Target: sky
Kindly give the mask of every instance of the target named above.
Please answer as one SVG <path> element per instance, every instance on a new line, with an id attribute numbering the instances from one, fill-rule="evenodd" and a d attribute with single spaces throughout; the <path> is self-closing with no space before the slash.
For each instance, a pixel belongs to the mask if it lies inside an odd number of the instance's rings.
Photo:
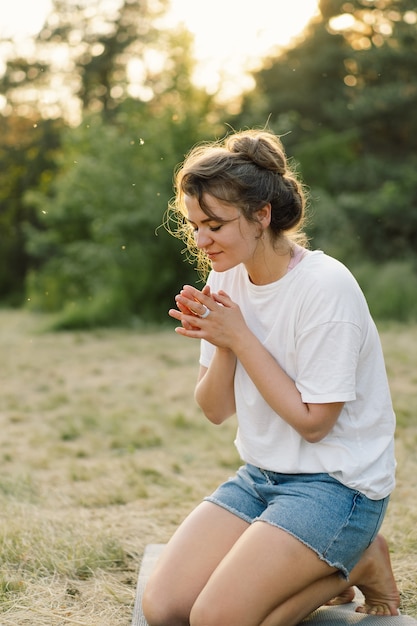
<path id="1" fill-rule="evenodd" d="M 207 2 L 196 0 L 171 0 L 170 24 L 182 23 L 195 35 L 194 53 L 198 64 L 194 82 L 210 91 L 215 91 L 220 84 L 228 84 L 229 93 L 224 95 L 233 97 L 233 85 L 239 91 L 250 86 L 250 79 L 245 72 L 256 68 L 260 59 L 276 46 L 285 46 L 299 34 L 317 10 L 317 0 L 254 0 L 247 2 L 240 0 L 211 0 Z M 0 0 L 0 36 L 11 36 L 22 39 L 39 31 L 51 6 L 51 0 Z M 101 0 L 105 3 L 112 0 Z"/>

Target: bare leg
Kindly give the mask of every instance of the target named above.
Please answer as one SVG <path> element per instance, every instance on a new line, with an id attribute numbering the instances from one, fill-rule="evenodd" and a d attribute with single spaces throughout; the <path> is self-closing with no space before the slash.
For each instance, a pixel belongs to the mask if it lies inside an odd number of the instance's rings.
<path id="1" fill-rule="evenodd" d="M 355 591 L 354 587 L 350 586 L 344 591 L 340 594 L 331 599 L 329 602 L 326 602 L 326 605 L 332 606 L 336 606 L 345 604 L 349 603 L 353 601 L 355 596 Z"/>
<path id="2" fill-rule="evenodd" d="M 398 610 L 400 603 L 400 598 L 392 570 L 388 547 L 386 542 L 382 535 L 378 535 L 374 541 L 365 552 L 361 560 L 352 572 L 352 580 L 365 596 L 365 604 L 357 609 L 358 612 L 373 615 L 398 615 Z"/>
<path id="3" fill-rule="evenodd" d="M 191 610 L 190 621 L 191 626 L 230 626 L 234 624 L 249 626 L 256 624 L 263 626 L 294 626 L 320 606 L 332 598 L 345 592 L 352 583 L 360 585 L 360 581 L 366 580 L 373 592 L 372 598 L 368 595 L 364 612 L 374 615 L 397 615 L 399 602 L 398 594 L 391 572 L 386 573 L 386 544 L 382 538 L 375 541 L 352 573 L 351 584 L 340 577 L 337 571 L 320 560 L 314 552 L 286 532 L 262 522 L 255 522 L 240 538 L 216 569 Z"/>
<path id="4" fill-rule="evenodd" d="M 261 626 L 294 626 L 316 609 L 323 604 L 329 604 L 328 597 L 346 598 L 346 601 L 352 601 L 354 594 L 354 588 L 350 586 L 352 582 L 358 586 L 365 596 L 365 603 L 363 607 L 358 607 L 357 612 L 380 616 L 389 615 L 398 615 L 400 600 L 398 592 L 391 568 L 387 544 L 382 536 L 378 536 L 351 573 L 351 582 L 347 582 L 336 573 L 330 575 L 315 582 L 295 595 L 279 606 L 262 622 Z M 366 585 L 360 583 L 366 580 Z"/>
<path id="5" fill-rule="evenodd" d="M 349 584 L 339 576 L 336 570 L 318 559 L 314 552 L 286 532 L 262 522 L 257 522 L 251 526 L 225 510 L 210 503 L 202 503 L 183 523 L 167 546 L 148 583 L 143 600 L 144 613 L 151 626 L 197 626 L 201 624 L 217 626 L 237 624 L 241 626 L 257 624 L 264 626 L 294 626 L 314 610 L 334 597 L 343 594 L 351 584 L 359 586 L 366 596 L 363 612 L 378 615 L 396 615 L 399 599 L 389 562 L 388 550 L 383 539 L 378 537 L 352 572 L 352 579 Z"/>
<path id="6" fill-rule="evenodd" d="M 191 611 L 190 622 L 191 626 L 252 626 L 256 624 L 264 626 L 294 626 L 319 606 L 344 590 L 349 583 L 339 577 L 337 570 L 318 558 L 315 552 L 288 533 L 265 522 L 255 522 L 241 536 L 213 573 L 197 599 Z"/>
<path id="7" fill-rule="evenodd" d="M 321 604 L 340 604 L 352 601 L 355 594 L 353 586 L 348 586 L 352 582 L 361 590 L 365 597 L 365 604 L 355 610 L 361 613 L 380 616 L 391 615 L 398 615 L 400 600 L 397 588 L 392 571 L 387 544 L 384 538 L 379 535 L 365 553 L 361 560 L 351 573 L 351 582 L 348 583 L 335 574 L 317 581 L 310 586 L 275 609 L 262 624 L 262 626 L 276 626 L 282 624 L 290 626 L 299 622 Z M 332 601 L 327 601 L 328 593 L 337 592 Z M 294 622 L 292 616 L 296 615 L 297 607 L 299 612 Z"/>
<path id="8" fill-rule="evenodd" d="M 142 603 L 145 616 L 150 626 L 188 626 L 191 608 L 212 573 L 236 541 L 249 526 L 246 522 L 213 503 L 203 502 L 185 519 L 166 546 L 151 575 L 145 589 Z"/>
<path id="9" fill-rule="evenodd" d="M 315 582 L 295 595 L 279 606 L 262 622 L 261 626 L 294 626 L 298 624 L 306 617 L 315 610 L 324 604 L 328 604 L 329 597 L 342 595 L 348 584 L 337 572 Z"/>
<path id="10" fill-rule="evenodd" d="M 357 577 L 356 585 L 362 592 L 365 597 L 365 604 L 357 608 L 357 612 L 375 615 L 398 615 L 398 610 L 400 603 L 400 598 L 392 570 L 388 547 L 386 542 L 382 535 L 378 535 L 376 539 L 365 552 L 361 560 L 353 571 L 351 578 Z M 350 602 L 354 599 L 355 592 L 353 587 L 349 587 L 342 593 L 333 598 L 326 604 L 333 605 L 338 605 Z"/>

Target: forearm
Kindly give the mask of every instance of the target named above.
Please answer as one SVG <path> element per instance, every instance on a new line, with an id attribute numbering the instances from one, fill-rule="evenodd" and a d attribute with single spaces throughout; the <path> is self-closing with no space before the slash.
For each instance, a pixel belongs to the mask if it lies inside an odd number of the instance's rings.
<path id="1" fill-rule="evenodd" d="M 208 419 L 215 424 L 219 424 L 235 413 L 234 378 L 236 363 L 236 356 L 228 349 L 217 348 L 215 352 L 209 367 L 201 376 L 197 384 L 195 391 L 195 399 Z"/>
<path id="2" fill-rule="evenodd" d="M 275 412 L 298 432 L 304 438 L 310 442 L 316 442 L 322 439 L 331 430 L 344 403 L 310 404 L 303 402 L 301 395 L 294 382 L 280 366 L 274 358 L 249 330 L 234 346 L 234 350 L 237 357 L 262 396 Z"/>
<path id="3" fill-rule="evenodd" d="M 264 399 L 276 413 L 299 433 L 307 441 L 313 443 L 319 441 L 328 434 L 333 427 L 343 407 L 343 402 L 333 402 L 317 404 L 305 403 L 294 382 L 247 326 L 239 308 L 226 293 L 221 291 L 209 297 L 189 286 L 176 297 L 180 312 L 171 309 L 170 314 L 183 322 L 183 326 L 176 329 L 178 333 L 191 338 L 204 339 L 217 346 L 215 355 L 210 366 L 198 383 L 195 395 L 197 401 L 210 421 L 220 423 L 235 412 L 234 381 L 236 359 L 238 359 Z M 196 301 L 211 310 L 206 318 L 190 315 L 184 311 L 191 311 Z"/>

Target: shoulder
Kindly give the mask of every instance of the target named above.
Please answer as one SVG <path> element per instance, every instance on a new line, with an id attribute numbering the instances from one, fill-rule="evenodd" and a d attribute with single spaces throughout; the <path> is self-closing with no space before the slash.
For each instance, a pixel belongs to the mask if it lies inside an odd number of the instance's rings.
<path id="1" fill-rule="evenodd" d="M 303 270 L 300 274 L 300 289 L 303 294 L 302 309 L 310 315 L 315 315 L 322 319 L 344 320 L 358 323 L 364 316 L 368 316 L 369 312 L 365 297 L 357 281 L 349 269 L 339 261 L 318 251 L 309 254 L 300 266 L 304 265 Z"/>
<path id="2" fill-rule="evenodd" d="M 345 265 L 336 259 L 320 251 L 314 251 L 307 256 L 302 265 L 303 269 L 302 278 L 315 289 L 331 290 L 333 292 L 338 292 L 345 293 L 346 289 L 350 292 L 361 292 L 359 285 L 352 273 Z"/>

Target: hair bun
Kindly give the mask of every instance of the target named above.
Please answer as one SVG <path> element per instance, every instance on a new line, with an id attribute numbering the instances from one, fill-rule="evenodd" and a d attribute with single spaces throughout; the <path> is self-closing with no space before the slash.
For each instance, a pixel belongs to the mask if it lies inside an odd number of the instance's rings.
<path id="1" fill-rule="evenodd" d="M 232 152 L 240 155 L 244 158 L 251 161 L 261 168 L 283 175 L 286 173 L 286 157 L 281 143 L 278 137 L 264 131 L 246 131 L 243 133 L 238 133 L 229 137 L 226 141 L 226 147 Z"/>

